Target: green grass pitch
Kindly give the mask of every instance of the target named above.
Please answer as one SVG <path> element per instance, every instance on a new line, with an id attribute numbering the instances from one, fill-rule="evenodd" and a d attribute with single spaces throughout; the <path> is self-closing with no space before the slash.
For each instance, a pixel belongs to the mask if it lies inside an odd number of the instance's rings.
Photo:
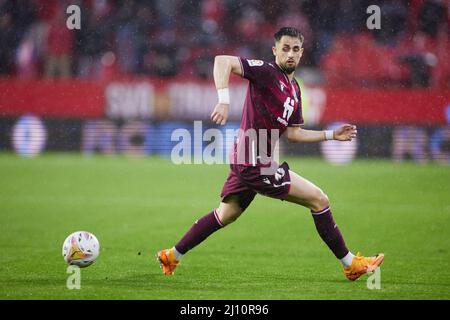
<path id="1" fill-rule="evenodd" d="M 386 256 L 381 272 L 381 289 L 367 289 L 367 275 L 354 282 L 347 281 L 338 262 L 320 239 L 308 209 L 258 195 L 249 208 L 235 223 L 216 233 L 184 257 L 174 276 L 163 276 L 154 256 L 156 250 L 172 246 L 199 217 L 207 213 L 218 204 L 218 197 L 228 172 L 227 165 L 174 165 L 168 160 L 153 157 L 139 158 L 96 156 L 89 158 L 76 154 L 48 154 L 35 159 L 24 159 L 4 153 L 0 155 L 0 299 L 284 299 L 450 299 L 450 168 L 432 164 L 420 165 L 412 163 L 398 164 L 382 160 L 360 160 L 346 166 L 333 166 L 319 159 L 288 158 L 291 169 L 320 186 L 330 198 L 334 215 L 350 249 L 367 255 L 382 251 Z M 81 290 L 69 290 L 66 286 L 66 265 L 61 255 L 62 244 L 67 235 L 76 230 L 89 230 L 99 238 L 101 245 L 100 257 L 95 264 L 81 271 Z"/>

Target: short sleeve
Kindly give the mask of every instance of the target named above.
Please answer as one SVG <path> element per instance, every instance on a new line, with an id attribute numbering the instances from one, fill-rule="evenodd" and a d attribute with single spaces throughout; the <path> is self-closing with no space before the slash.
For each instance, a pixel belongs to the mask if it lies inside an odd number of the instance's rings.
<path id="1" fill-rule="evenodd" d="M 247 79 L 252 82 L 256 84 L 264 84 L 268 82 L 272 78 L 272 74 L 275 69 L 270 64 L 261 60 L 253 59 L 248 59 L 241 57 L 239 58 L 243 72 L 242 77 Z"/>
<path id="2" fill-rule="evenodd" d="M 304 119 L 303 121 L 301 106 L 297 107 L 293 114 L 290 118 L 288 123 L 288 127 L 293 127 L 300 126 L 304 124 Z"/>
<path id="3" fill-rule="evenodd" d="M 299 87 L 297 83 L 297 86 L 299 90 L 296 90 L 296 93 L 299 100 L 298 103 L 298 105 L 294 111 L 288 122 L 288 126 L 291 127 L 300 126 L 304 124 L 304 121 L 302 113 L 302 104 L 300 87 Z"/>

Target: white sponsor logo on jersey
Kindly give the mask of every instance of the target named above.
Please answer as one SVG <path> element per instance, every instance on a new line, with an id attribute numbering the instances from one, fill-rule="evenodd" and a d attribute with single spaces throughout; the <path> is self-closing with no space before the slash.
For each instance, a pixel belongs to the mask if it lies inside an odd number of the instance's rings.
<path id="1" fill-rule="evenodd" d="M 283 106 L 284 106 L 283 118 L 287 120 L 285 121 L 289 121 L 289 119 L 291 116 L 294 110 L 294 99 L 292 99 L 289 97 L 287 97 L 287 98 Z"/>
<path id="2" fill-rule="evenodd" d="M 247 61 L 250 67 L 251 66 L 261 66 L 265 63 L 261 60 L 249 59 L 247 59 Z"/>
<path id="3" fill-rule="evenodd" d="M 277 120 L 279 122 L 285 126 L 288 126 L 288 122 L 282 118 L 280 117 L 278 117 Z"/>

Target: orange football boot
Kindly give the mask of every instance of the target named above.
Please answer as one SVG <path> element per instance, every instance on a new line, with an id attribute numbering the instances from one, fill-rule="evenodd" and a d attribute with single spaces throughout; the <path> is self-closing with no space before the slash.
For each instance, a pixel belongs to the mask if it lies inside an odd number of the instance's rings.
<path id="1" fill-rule="evenodd" d="M 160 263 L 160 267 L 162 268 L 164 274 L 167 275 L 172 275 L 174 274 L 174 270 L 179 263 L 179 260 L 176 259 L 173 252 L 173 249 L 164 249 L 166 250 L 162 250 L 157 253 L 157 259 Z"/>
<path id="2" fill-rule="evenodd" d="M 384 259 L 384 255 L 383 253 L 370 257 L 364 257 L 358 252 L 356 256 L 353 258 L 351 266 L 344 268 L 345 275 L 349 280 L 354 281 L 364 274 L 368 272 L 373 272 L 376 268 L 380 266 Z"/>

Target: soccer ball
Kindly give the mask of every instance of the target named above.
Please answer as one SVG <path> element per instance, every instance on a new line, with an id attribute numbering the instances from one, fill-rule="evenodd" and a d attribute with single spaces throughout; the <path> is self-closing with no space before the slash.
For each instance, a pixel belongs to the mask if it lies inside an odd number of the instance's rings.
<path id="1" fill-rule="evenodd" d="M 82 268 L 89 266 L 95 262 L 99 255 L 100 245 L 98 239 L 92 233 L 85 231 L 78 231 L 69 235 L 65 240 L 63 244 L 62 250 L 62 254 L 66 262 L 71 265 L 76 265 Z"/>

